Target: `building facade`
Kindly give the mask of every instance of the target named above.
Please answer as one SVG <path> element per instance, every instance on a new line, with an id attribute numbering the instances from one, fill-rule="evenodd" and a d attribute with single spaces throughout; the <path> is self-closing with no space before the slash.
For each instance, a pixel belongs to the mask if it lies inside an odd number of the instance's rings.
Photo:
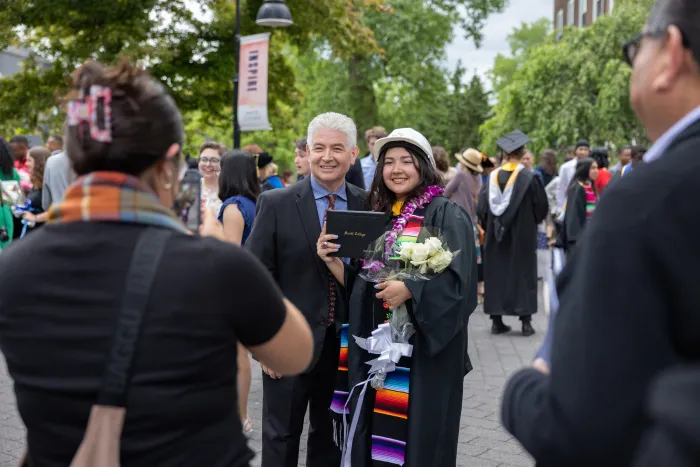
<path id="1" fill-rule="evenodd" d="M 554 0 L 554 11 L 553 22 L 555 30 L 561 30 L 566 26 L 572 26 L 583 27 L 591 25 L 599 17 L 612 12 L 615 0 Z"/>
<path id="2" fill-rule="evenodd" d="M 22 62 L 29 57 L 29 52 L 25 50 L 12 47 L 4 50 L 0 50 L 0 78 L 10 76 L 22 70 Z"/>

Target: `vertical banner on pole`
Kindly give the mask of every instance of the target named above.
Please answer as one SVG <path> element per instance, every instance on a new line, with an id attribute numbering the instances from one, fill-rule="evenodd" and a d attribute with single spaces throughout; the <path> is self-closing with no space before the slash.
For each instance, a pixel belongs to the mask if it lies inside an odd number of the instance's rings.
<path id="1" fill-rule="evenodd" d="M 238 112 L 239 127 L 243 131 L 271 130 L 268 117 L 268 71 L 269 39 L 270 33 L 264 33 L 240 38 L 239 83 Z"/>

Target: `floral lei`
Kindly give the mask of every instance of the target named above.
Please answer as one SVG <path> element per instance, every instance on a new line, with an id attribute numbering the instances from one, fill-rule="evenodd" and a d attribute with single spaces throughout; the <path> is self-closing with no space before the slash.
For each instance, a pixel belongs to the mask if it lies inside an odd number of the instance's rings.
<path id="1" fill-rule="evenodd" d="M 416 210 L 420 209 L 431 202 L 434 198 L 443 194 L 444 190 L 442 187 L 435 185 L 426 187 L 421 194 L 405 204 L 400 215 L 393 222 L 392 230 L 385 236 L 384 260 L 388 262 L 392 251 L 399 237 L 407 225 L 409 220 Z M 375 272 L 380 270 L 386 266 L 384 261 L 363 261 L 363 269 L 368 269 Z"/>

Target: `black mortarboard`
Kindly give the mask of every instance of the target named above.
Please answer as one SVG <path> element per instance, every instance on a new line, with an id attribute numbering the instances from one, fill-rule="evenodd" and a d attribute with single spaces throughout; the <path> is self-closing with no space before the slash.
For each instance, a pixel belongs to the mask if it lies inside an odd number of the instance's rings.
<path id="1" fill-rule="evenodd" d="M 578 141 L 575 147 L 577 150 L 579 147 L 583 147 L 590 148 L 590 144 L 587 140 L 583 139 L 582 139 Z"/>
<path id="2" fill-rule="evenodd" d="M 268 153 L 264 152 L 263 152 L 258 155 L 257 162 L 257 164 L 258 168 L 262 169 L 263 168 L 272 162 L 273 158 Z"/>
<path id="3" fill-rule="evenodd" d="M 511 154 L 515 152 L 519 149 L 523 147 L 532 140 L 520 130 L 515 130 L 515 131 L 497 140 L 496 143 L 506 154 Z"/>

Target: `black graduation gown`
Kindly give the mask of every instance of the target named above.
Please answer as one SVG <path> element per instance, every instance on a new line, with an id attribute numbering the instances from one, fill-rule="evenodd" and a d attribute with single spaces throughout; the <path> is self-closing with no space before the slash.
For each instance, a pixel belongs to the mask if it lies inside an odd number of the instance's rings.
<path id="1" fill-rule="evenodd" d="M 576 245 L 582 233 L 587 220 L 586 205 L 586 196 L 585 189 L 575 182 L 570 191 L 567 200 L 564 222 L 564 227 L 563 236 L 564 234 L 563 248 L 567 251 L 571 251 Z"/>
<path id="2" fill-rule="evenodd" d="M 537 313 L 537 226 L 545 219 L 548 212 L 548 200 L 541 182 L 538 177 L 528 170 L 522 170 L 515 181 L 510 205 L 501 216 L 495 217 L 490 209 L 488 198 L 490 179 L 483 186 L 478 198 L 477 213 L 481 225 L 485 227 L 486 237 L 483 255 L 485 291 L 484 312 L 489 315 L 504 316 L 528 316 Z M 497 229 L 502 231 L 501 240 L 497 240 Z"/>
<path id="3" fill-rule="evenodd" d="M 404 467 L 455 467 L 463 392 L 463 378 L 472 368 L 467 352 L 467 326 L 469 317 L 476 306 L 477 269 L 472 224 L 467 212 L 442 196 L 433 200 L 426 208 L 423 226 L 439 228 L 451 251 L 460 251 L 446 271 L 429 281 L 404 281 L 414 297 L 407 304 L 408 311 L 417 330 L 411 342 L 414 346 L 410 374 L 406 457 Z M 351 291 L 349 309 L 349 345 L 348 362 L 350 388 L 368 378 L 366 361 L 376 358 L 357 346 L 352 336 L 368 337 L 374 329 L 373 308 L 376 292 L 374 285 L 358 277 L 357 272 L 347 267 L 346 285 Z M 371 455 L 372 415 L 375 392 L 369 385 L 353 444 L 352 467 L 372 467 Z M 353 393 L 352 412 L 347 424 L 357 409 L 358 389 Z"/>

